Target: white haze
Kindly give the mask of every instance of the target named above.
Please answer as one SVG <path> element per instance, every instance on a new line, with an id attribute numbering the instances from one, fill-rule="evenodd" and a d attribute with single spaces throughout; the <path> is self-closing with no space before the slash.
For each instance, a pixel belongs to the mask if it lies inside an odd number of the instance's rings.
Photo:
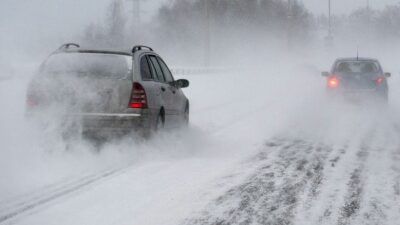
<path id="1" fill-rule="evenodd" d="M 358 8 L 365 7 L 367 6 L 367 0 L 354 0 L 350 1 L 344 0 L 333 0 L 331 1 L 333 13 L 341 15 L 342 14 L 350 13 L 352 11 Z M 313 12 L 319 14 L 327 14 L 328 8 L 328 0 L 302 0 L 303 3 Z M 372 8 L 383 9 L 386 5 L 391 4 L 399 3 L 399 1 L 397 0 L 369 0 L 370 7 Z"/>
<path id="2" fill-rule="evenodd" d="M 10 23 L 2 22 L 1 48 L 7 50 L 0 53 L 0 175 L 0 203 L 24 194 L 37 192 L 47 185 L 74 180 L 78 178 L 116 168 L 126 168 L 122 176 L 130 188 L 113 180 L 91 194 L 118 187 L 127 192 L 115 193 L 115 198 L 104 196 L 111 204 L 103 209 L 100 205 L 93 211 L 85 197 L 73 199 L 65 209 L 55 207 L 43 215 L 32 216 L 32 220 L 22 220 L 21 224 L 37 223 L 65 224 L 121 224 L 176 224 L 207 204 L 225 190 L 225 186 L 218 186 L 218 179 L 233 173 L 245 173 L 247 168 L 241 168 L 240 163 L 256 154 L 267 141 L 274 138 L 310 140 L 340 146 L 350 142 L 359 143 L 372 129 L 383 135 L 394 131 L 393 126 L 399 125 L 400 105 L 399 48 L 398 42 L 380 43 L 346 39 L 338 39 L 334 48 L 325 48 L 321 37 L 312 37 L 316 40 L 307 45 L 288 49 L 285 44 L 276 45 L 271 39 L 268 44 L 255 33 L 243 33 L 234 38 L 227 40 L 217 32 L 213 35 L 216 52 L 212 54 L 213 62 L 222 70 L 215 73 L 180 75 L 175 77 L 191 80 L 190 88 L 183 90 L 191 102 L 191 124 L 189 128 L 165 133 L 146 142 L 130 138 L 110 143 L 98 149 L 86 141 L 76 140 L 70 149 L 53 131 L 43 133 L 29 125 L 25 118 L 25 99 L 28 83 L 45 56 L 60 44 L 78 36 L 85 24 L 102 20 L 103 4 L 92 8 L 93 2 L 78 6 L 78 1 L 73 1 L 65 14 L 62 9 L 49 14 L 41 4 L 49 4 L 56 8 L 65 3 L 43 0 L 39 2 L 25 1 L 26 5 L 14 5 L 13 1 L 3 2 L 1 6 L 32 7 L 26 18 L 13 15 L 11 7 L 3 8 L 2 19 L 11 16 Z M 325 80 L 320 75 L 321 71 L 328 70 L 336 57 L 356 55 L 358 45 L 361 55 L 379 58 L 385 70 L 394 74 L 390 81 L 390 102 L 388 108 L 381 108 L 359 105 L 333 103 L 325 97 Z M 180 63 L 186 52 L 178 53 L 163 47 L 164 43 L 152 43 L 161 48 L 161 55 L 166 55 L 166 61 L 184 68 L 188 63 Z M 88 215 L 95 213 L 93 217 L 68 217 L 59 212 L 66 210 L 71 213 L 79 210 L 70 206 L 79 201 L 90 206 L 82 210 Z M 135 219 L 135 221 L 118 221 L 118 216 Z M 398 135 L 388 134 L 394 137 L 393 142 L 398 142 Z M 132 205 L 127 204 L 128 199 L 137 203 Z M 31 46 L 26 57 L 23 52 Z M 376 145 L 386 145 L 378 140 Z M 299 223 L 304 222 L 305 218 L 299 218 Z M 70 21 L 78 14 L 76 21 Z M 55 214 L 61 217 L 51 217 Z"/>

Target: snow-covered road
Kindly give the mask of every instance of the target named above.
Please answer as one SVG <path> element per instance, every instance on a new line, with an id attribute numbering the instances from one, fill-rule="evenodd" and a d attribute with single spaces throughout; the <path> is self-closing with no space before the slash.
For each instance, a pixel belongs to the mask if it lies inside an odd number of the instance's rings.
<path id="1" fill-rule="evenodd" d="M 84 143 L 77 143 L 71 151 L 65 151 L 62 144 L 33 133 L 26 125 L 23 119 L 23 109 L 25 82 L 20 80 L 4 81 L 0 83 L 0 103 L 6 110 L 1 113 L 0 141 L 2 148 L 0 162 L 0 202 L 0 224 L 69 224 L 123 225 L 146 224 L 297 224 L 398 224 L 400 217 L 400 127 L 395 102 L 387 109 L 348 105 L 344 106 L 330 105 L 323 98 L 324 81 L 318 75 L 308 71 L 296 71 L 296 77 L 290 69 L 282 70 L 264 72 L 255 71 L 187 76 L 192 85 L 185 92 L 191 101 L 191 126 L 187 129 L 162 134 L 149 142 L 126 140 L 105 146 L 100 153 L 94 152 Z"/>
<path id="2" fill-rule="evenodd" d="M 400 217 L 400 171 L 399 166 L 400 154 L 399 131 L 397 127 L 376 124 L 360 136 L 355 141 L 350 139 L 346 142 L 338 144 L 300 139 L 278 139 L 267 142 L 264 148 L 252 159 L 247 163 L 258 166 L 241 184 L 232 187 L 227 191 L 213 200 L 196 217 L 186 220 L 184 224 L 328 224 L 398 224 Z"/>

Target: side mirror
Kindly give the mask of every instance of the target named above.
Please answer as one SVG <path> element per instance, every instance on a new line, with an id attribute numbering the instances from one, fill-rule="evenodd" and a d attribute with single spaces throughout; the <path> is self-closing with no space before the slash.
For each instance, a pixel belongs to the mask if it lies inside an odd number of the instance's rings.
<path id="1" fill-rule="evenodd" d="M 320 74 L 324 77 L 327 77 L 331 74 L 329 72 L 325 72 L 325 71 Z"/>
<path id="2" fill-rule="evenodd" d="M 388 78 L 391 77 L 391 73 L 386 72 L 385 74 L 384 72 L 384 76 Z"/>
<path id="3" fill-rule="evenodd" d="M 180 80 L 176 80 L 175 83 L 176 87 L 179 88 L 185 88 L 189 86 L 189 81 L 185 79 L 178 79 Z"/>

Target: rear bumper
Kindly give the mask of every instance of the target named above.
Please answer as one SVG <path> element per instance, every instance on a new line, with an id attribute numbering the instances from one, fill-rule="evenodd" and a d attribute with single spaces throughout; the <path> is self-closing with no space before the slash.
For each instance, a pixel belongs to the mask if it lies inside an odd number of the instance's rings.
<path id="1" fill-rule="evenodd" d="M 141 130 L 146 130 L 150 129 L 150 121 L 149 116 L 140 114 L 110 114 L 93 113 L 89 114 L 83 114 L 73 115 L 78 122 L 83 132 L 105 132 L 120 133 L 124 133 Z"/>
<path id="2" fill-rule="evenodd" d="M 370 100 L 374 101 L 378 100 L 387 100 L 388 98 L 388 91 L 384 89 L 362 89 L 360 90 L 328 90 L 328 95 L 329 97 L 340 98 L 345 100 L 354 101 L 363 101 Z"/>
<path id="3" fill-rule="evenodd" d="M 147 132 L 151 130 L 153 123 L 152 124 L 153 119 L 151 114 L 137 113 L 118 114 L 116 113 L 89 113 L 67 114 L 60 116 L 50 116 L 45 118 L 42 116 L 35 113 L 27 113 L 28 118 L 48 127 L 49 123 L 53 127 L 59 127 L 62 133 L 73 134 L 84 134 L 107 135 L 121 135 L 133 132 Z"/>

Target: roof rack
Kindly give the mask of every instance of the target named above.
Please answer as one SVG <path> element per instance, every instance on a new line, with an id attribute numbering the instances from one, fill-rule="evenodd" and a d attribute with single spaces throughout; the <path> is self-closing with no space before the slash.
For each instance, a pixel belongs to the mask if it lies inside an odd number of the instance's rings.
<path id="1" fill-rule="evenodd" d="M 62 51 L 70 49 L 71 45 L 72 46 L 76 48 L 80 48 L 80 45 L 75 43 L 68 43 L 61 45 L 58 49 L 58 51 Z"/>
<path id="2" fill-rule="evenodd" d="M 138 51 L 144 49 L 142 48 L 146 48 L 150 50 L 151 51 L 152 51 L 154 50 L 150 47 L 142 45 L 137 45 L 132 48 L 132 53 L 134 53 Z"/>

